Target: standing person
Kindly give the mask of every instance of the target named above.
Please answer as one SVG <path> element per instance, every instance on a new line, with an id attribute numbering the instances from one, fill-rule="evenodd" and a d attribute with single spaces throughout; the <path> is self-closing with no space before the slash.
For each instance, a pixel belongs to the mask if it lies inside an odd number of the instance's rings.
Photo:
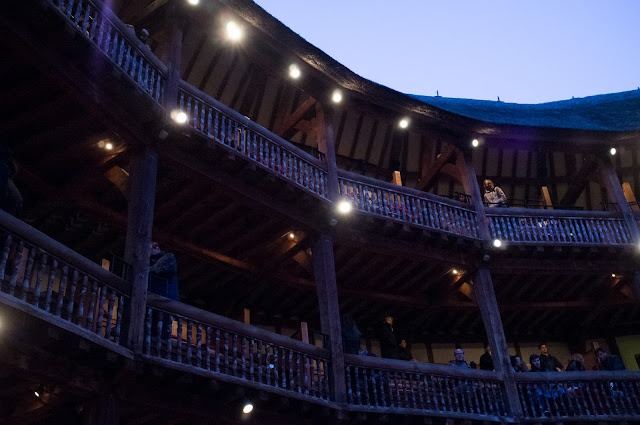
<path id="1" fill-rule="evenodd" d="M 507 207 L 507 199 L 502 189 L 496 186 L 491 179 L 486 179 L 483 183 L 485 191 L 483 197 L 486 204 L 490 207 Z"/>
<path id="2" fill-rule="evenodd" d="M 398 357 L 400 360 L 411 361 L 413 360 L 412 354 L 408 348 L 407 343 L 405 339 L 402 339 L 399 345 L 399 357 Z"/>
<path id="3" fill-rule="evenodd" d="M 542 372 L 540 357 L 536 354 L 532 354 L 530 357 L 530 363 L 531 367 L 530 371 L 533 372 Z"/>
<path id="4" fill-rule="evenodd" d="M 608 354 L 603 348 L 598 348 L 596 351 L 600 366 L 600 370 L 615 371 L 622 370 L 626 370 L 626 368 L 620 357 L 616 355 Z"/>
<path id="5" fill-rule="evenodd" d="M 383 328 L 382 328 L 380 341 L 381 355 L 384 358 L 395 359 L 399 359 L 399 352 L 397 340 L 393 328 L 393 316 L 387 315 L 384 320 Z"/>
<path id="6" fill-rule="evenodd" d="M 557 358 L 549 354 L 548 347 L 546 343 L 542 343 L 539 345 L 540 353 L 540 359 L 541 367 L 542 371 L 546 372 L 551 371 L 563 371 L 563 365 L 559 362 Z"/>
<path id="7" fill-rule="evenodd" d="M 580 353 L 575 353 L 571 355 L 571 356 L 565 371 L 586 371 L 586 367 L 585 363 L 584 358 Z"/>
<path id="8" fill-rule="evenodd" d="M 454 360 L 450 361 L 449 365 L 468 369 L 472 367 L 465 361 L 464 357 L 464 353 L 463 349 L 459 348 L 454 351 Z"/>
<path id="9" fill-rule="evenodd" d="M 491 348 L 489 344 L 485 344 L 485 352 L 480 358 L 480 362 L 479 362 L 481 371 L 482 370 L 486 370 L 493 371 L 494 369 L 494 365 L 492 357 Z"/>
<path id="10" fill-rule="evenodd" d="M 177 273 L 177 262 L 174 254 L 165 252 L 161 250 L 158 242 L 152 242 L 151 246 L 149 287 L 149 291 L 179 302 L 179 295 Z"/>
<path id="11" fill-rule="evenodd" d="M 518 355 L 514 355 L 516 356 L 510 356 L 511 365 L 514 372 L 517 373 L 528 372 L 528 369 L 526 365 Z"/>
<path id="12" fill-rule="evenodd" d="M 343 315 L 341 319 L 341 328 L 343 348 L 344 353 L 358 355 L 360 352 L 360 345 L 361 333 L 354 319 L 349 315 Z"/>

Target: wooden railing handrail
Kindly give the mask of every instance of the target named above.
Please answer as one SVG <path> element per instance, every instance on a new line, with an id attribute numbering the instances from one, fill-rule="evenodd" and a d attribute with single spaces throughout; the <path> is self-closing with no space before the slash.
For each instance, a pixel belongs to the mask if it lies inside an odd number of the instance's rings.
<path id="1" fill-rule="evenodd" d="M 406 194 L 438 203 L 448 205 L 475 213 L 475 209 L 470 204 L 441 196 L 436 195 L 408 187 L 395 185 L 395 184 L 344 170 L 338 169 L 338 178 L 344 178 L 358 182 L 392 191 L 402 194 Z"/>
<path id="2" fill-rule="evenodd" d="M 321 169 L 326 172 L 326 167 L 324 163 L 318 159 L 272 132 L 256 123 L 250 119 L 217 100 L 208 94 L 196 88 L 183 80 L 180 79 L 179 88 L 183 90 L 190 95 L 197 98 L 205 104 L 214 108 L 227 115 L 241 124 L 281 146 L 282 148 Z"/>
<path id="3" fill-rule="evenodd" d="M 130 283 L 122 279 L 81 255 L 24 222 L 14 217 L 0 209 L 0 228 L 28 243 L 63 261 L 72 267 L 82 271 L 126 296 L 131 296 L 131 287 Z"/>
<path id="4" fill-rule="evenodd" d="M 471 369 L 465 369 L 449 365 L 443 365 L 401 360 L 387 359 L 375 357 L 350 354 L 345 354 L 345 365 L 390 370 L 396 370 L 401 372 L 431 374 L 435 374 L 460 378 L 489 380 L 494 381 L 498 381 L 502 379 L 501 373 L 490 371 Z"/>
<path id="5" fill-rule="evenodd" d="M 219 327 L 235 333 L 269 342 L 323 359 L 330 359 L 330 354 L 328 350 L 314 345 L 301 342 L 276 333 L 272 332 L 250 325 L 210 312 L 179 302 L 168 299 L 149 292 L 147 300 L 148 307 L 156 308 L 168 313 L 180 315 L 186 318 L 193 319 L 202 323 Z"/>
<path id="6" fill-rule="evenodd" d="M 536 217 L 553 219 L 554 218 L 560 219 L 569 218 L 580 218 L 578 219 L 589 218 L 622 219 L 621 213 L 609 211 L 593 211 L 577 210 L 539 209 L 517 208 L 499 208 L 485 208 L 486 215 L 489 217 L 502 217 L 506 216 L 523 217 Z"/>
<path id="7" fill-rule="evenodd" d="M 558 382 L 592 381 L 610 381 L 633 380 L 640 380 L 640 371 L 584 371 L 582 372 L 551 372 L 519 373 L 515 374 L 515 381 L 518 382 L 540 383 L 549 382 L 553 383 Z"/>
<path id="8" fill-rule="evenodd" d="M 159 59 L 153 53 L 148 46 L 145 45 L 135 34 L 131 34 L 131 28 L 124 24 L 118 16 L 111 10 L 110 6 L 105 5 L 102 0 L 83 0 L 93 3 L 100 12 L 103 13 L 122 34 L 128 42 L 132 44 L 138 51 L 143 56 L 150 62 L 165 76 L 167 75 L 168 69 L 166 65 Z"/>

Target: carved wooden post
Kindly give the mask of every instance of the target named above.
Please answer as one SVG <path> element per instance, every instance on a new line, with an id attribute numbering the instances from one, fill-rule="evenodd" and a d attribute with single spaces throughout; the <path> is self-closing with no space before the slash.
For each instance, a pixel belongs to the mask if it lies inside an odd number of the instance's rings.
<path id="1" fill-rule="evenodd" d="M 511 414 L 516 418 L 521 418 L 523 414 L 509 356 L 507 343 L 494 290 L 490 272 L 488 266 L 481 266 L 477 271 L 473 280 L 473 290 L 481 315 L 491 349 L 495 370 L 502 375 L 505 387 L 507 399 Z M 478 233 L 486 248 L 490 243 L 490 233 L 482 198 L 475 171 L 472 166 L 469 153 L 461 151 L 457 153 L 456 164 L 458 166 L 465 192 L 470 194 L 477 214 Z"/>
<path id="2" fill-rule="evenodd" d="M 629 231 L 632 243 L 636 246 L 636 249 L 640 249 L 640 231 L 634 217 L 633 211 L 630 207 L 621 184 L 611 162 L 610 158 L 600 156 L 599 161 L 600 175 L 602 183 L 605 187 L 608 195 L 609 201 L 617 204 Z M 632 289 L 635 296 L 636 300 L 640 302 L 640 271 L 635 271 L 632 283 Z"/>
<path id="3" fill-rule="evenodd" d="M 328 178 L 327 176 L 328 192 L 329 199 L 335 203 L 340 198 L 336 159 L 335 144 L 333 125 L 333 109 L 329 107 L 324 107 L 316 102 L 316 115 L 318 119 L 318 142 L 319 150 L 325 154 L 325 160 L 327 168 Z"/>
<path id="4" fill-rule="evenodd" d="M 341 328 L 334 260 L 332 236 L 325 234 L 321 234 L 315 237 L 312 246 L 312 255 L 321 321 L 321 332 L 327 336 L 329 349 L 331 353 L 331 366 L 330 371 L 331 391 L 335 401 L 341 404 L 346 402 L 345 370 Z"/>
<path id="5" fill-rule="evenodd" d="M 157 152 L 155 148 L 150 146 L 145 146 L 131 156 L 130 187 L 125 254 L 125 261 L 132 266 L 132 291 L 129 315 L 129 323 L 127 339 L 128 346 L 136 353 L 141 353 L 143 349 L 145 313 L 146 309 L 150 248 L 154 209 L 157 168 Z"/>
<path id="6" fill-rule="evenodd" d="M 171 6 L 172 22 L 170 40 L 170 49 L 168 53 L 168 69 L 163 104 L 167 112 L 171 112 L 176 107 L 178 99 L 178 94 L 179 82 L 181 78 L 181 56 L 184 20 L 183 20 L 180 6 L 176 2 Z"/>

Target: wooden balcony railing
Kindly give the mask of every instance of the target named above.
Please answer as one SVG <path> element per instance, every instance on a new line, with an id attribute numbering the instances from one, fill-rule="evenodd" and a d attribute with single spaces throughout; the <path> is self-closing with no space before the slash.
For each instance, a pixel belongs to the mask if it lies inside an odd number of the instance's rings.
<path id="1" fill-rule="evenodd" d="M 622 217 L 616 212 L 581 211 L 537 210 L 514 208 L 493 208 L 486 210 L 492 238 L 519 244 L 553 244 L 588 245 L 592 246 L 599 245 L 628 245 L 632 243 L 629 231 Z"/>
<path id="2" fill-rule="evenodd" d="M 477 219 L 475 211 L 466 203 L 448 199 L 409 188 L 395 185 L 371 178 L 340 170 L 338 170 L 340 196 L 351 203 L 355 209 L 363 213 L 369 214 L 432 230 L 440 231 L 470 238 L 477 238 Z"/>
<path id="3" fill-rule="evenodd" d="M 308 344 L 186 305 L 154 295 L 149 293 L 145 341 L 145 355 L 151 359 L 156 359 L 173 367 L 178 365 L 199 373 L 214 375 L 220 379 L 281 393 L 297 398 L 318 402 L 329 402 L 330 398 L 328 367 L 331 367 L 329 351 L 325 349 Z"/>
<path id="4" fill-rule="evenodd" d="M 606 372 L 528 373 L 516 375 L 516 382 L 525 419 L 545 420 L 565 420 L 569 419 L 573 421 L 606 419 L 608 421 L 615 420 L 621 422 L 628 420 L 638 420 L 640 416 L 640 372 L 623 372 Z"/>
<path id="5" fill-rule="evenodd" d="M 327 200 L 327 173 L 321 162 L 317 159 L 276 135 L 267 130 L 206 94 L 182 81 L 179 91 L 179 106 L 181 111 L 187 114 L 189 125 L 196 131 L 230 151 L 250 161 L 254 164 L 324 200 Z"/>
<path id="6" fill-rule="evenodd" d="M 6 304 L 54 323 L 70 331 L 81 335 L 110 348 L 125 345 L 121 335 L 124 328 L 123 313 L 130 303 L 131 287 L 128 283 L 21 221 L 0 210 L 0 239 L 2 243 L 2 251 L 0 259 L 0 300 Z"/>
<path id="7" fill-rule="evenodd" d="M 113 64 L 136 83 L 139 87 L 157 102 L 161 104 L 166 80 L 166 66 L 152 54 L 149 48 L 138 39 L 133 32 L 133 27 L 128 27 L 102 2 L 98 0 L 48 0 L 53 7 L 66 18 L 67 22 L 80 34 L 89 40 L 109 58 Z"/>
<path id="8" fill-rule="evenodd" d="M 345 355 L 345 361 L 348 401 L 350 405 L 368 410 L 390 411 L 401 413 L 421 412 L 425 414 L 492 420 L 499 420 L 510 415 L 504 394 L 504 385 L 496 373 L 455 367 L 384 359 L 351 355 Z"/>

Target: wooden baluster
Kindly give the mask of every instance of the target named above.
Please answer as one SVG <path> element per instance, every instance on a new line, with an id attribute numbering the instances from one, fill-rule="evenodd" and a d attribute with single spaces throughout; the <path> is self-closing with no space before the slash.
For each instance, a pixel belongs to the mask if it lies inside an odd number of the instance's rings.
<path id="1" fill-rule="evenodd" d="M 183 319 L 180 315 L 177 318 L 177 330 L 176 353 L 176 360 L 178 363 L 182 363 L 182 346 L 183 324 Z"/>
<path id="2" fill-rule="evenodd" d="M 362 405 L 361 396 L 359 377 L 360 377 L 360 368 L 356 365 L 354 368 L 354 373 L 355 379 L 354 384 L 355 382 L 355 396 L 356 404 L 358 405 Z"/>
<path id="3" fill-rule="evenodd" d="M 327 361 L 323 359 L 322 361 L 323 369 L 323 376 L 322 380 L 323 388 L 324 394 L 323 392 L 322 398 L 328 400 L 330 397 L 329 386 L 328 373 L 328 363 Z"/>
<path id="4" fill-rule="evenodd" d="M 7 234 L 5 240 L 5 242 L 0 260 L 0 281 L 4 280 L 8 257 L 11 249 L 12 237 L 11 235 Z"/>
<path id="5" fill-rule="evenodd" d="M 207 326 L 205 331 L 206 343 L 205 351 L 206 355 L 205 360 L 205 369 L 209 371 L 211 370 L 211 336 L 212 328 L 209 326 Z M 217 357 L 217 351 L 215 354 L 216 354 Z"/>
<path id="6" fill-rule="evenodd" d="M 203 129 L 203 130 L 207 137 L 210 138 L 215 138 L 215 134 L 212 127 L 213 117 L 212 111 L 213 111 L 211 107 L 207 107 L 206 116 L 206 124 L 202 124 L 207 126 Z M 204 109 L 203 112 L 204 114 Z"/>
<path id="7" fill-rule="evenodd" d="M 192 333 L 193 323 L 191 320 L 187 320 L 186 327 L 187 325 L 186 334 L 186 362 L 190 367 L 192 364 Z"/>
<path id="8" fill-rule="evenodd" d="M 269 387 L 270 383 L 271 377 L 273 366 L 272 368 L 272 363 L 270 362 L 271 354 L 271 347 L 269 343 L 266 343 L 265 348 L 266 354 L 265 359 L 266 371 L 266 383 Z"/>
<path id="9" fill-rule="evenodd" d="M 228 332 L 225 331 L 223 334 L 224 341 L 223 342 L 224 358 L 223 356 L 224 363 L 223 365 L 224 369 L 224 373 L 229 373 L 230 362 L 229 359 L 229 336 Z"/>
<path id="10" fill-rule="evenodd" d="M 352 385 L 352 381 L 353 377 L 351 375 L 351 369 L 350 365 L 346 364 L 345 367 L 346 376 L 347 394 L 347 399 L 350 404 L 354 403 L 354 397 Z"/>
<path id="11" fill-rule="evenodd" d="M 165 313 L 157 311 L 156 316 L 157 316 L 156 325 L 156 356 L 162 359 L 163 330 L 164 324 L 164 320 Z M 170 344 L 170 338 L 167 342 L 167 344 Z"/>
<path id="12" fill-rule="evenodd" d="M 96 309 L 96 317 L 97 321 L 96 325 L 96 334 L 101 335 L 103 328 L 103 320 L 107 289 L 104 285 L 100 290 L 100 296 L 99 303 Z M 87 326 L 91 326 L 91 322 L 87 322 Z M 93 296 L 91 302 L 93 303 Z M 93 312 L 93 309 L 90 310 Z M 94 284 L 95 287 L 95 281 Z"/>
<path id="13" fill-rule="evenodd" d="M 222 114 L 218 114 L 220 115 L 220 125 L 219 138 L 219 142 L 223 144 L 224 145 L 226 145 L 226 116 Z"/>
<path id="14" fill-rule="evenodd" d="M 62 268 L 57 300 L 56 305 L 54 312 L 56 316 L 62 317 L 62 312 L 64 297 L 66 294 L 66 289 L 68 281 L 68 267 L 65 263 Z"/>
<path id="15" fill-rule="evenodd" d="M 200 114 L 200 118 L 199 129 L 202 133 L 206 135 L 207 133 L 207 129 L 205 126 L 205 105 L 203 104 L 201 105 Z"/>
<path id="16" fill-rule="evenodd" d="M 296 359 L 297 383 L 297 392 L 302 394 L 303 387 L 306 383 L 307 375 L 303 369 L 303 365 L 304 361 L 300 352 L 296 352 Z"/>
<path id="17" fill-rule="evenodd" d="M 144 346 L 146 355 L 150 355 L 151 351 L 151 336 L 152 318 L 153 310 L 150 308 L 148 308 L 145 323 Z"/>
<path id="18" fill-rule="evenodd" d="M 479 392 L 479 396 L 478 407 L 480 411 L 486 414 L 492 413 L 488 410 L 485 398 L 486 396 L 487 391 L 487 387 L 490 385 L 495 385 L 492 383 L 484 382 L 482 386 L 482 390 Z"/>
<path id="19" fill-rule="evenodd" d="M 249 379 L 255 381 L 255 361 L 254 357 L 255 345 L 255 339 L 251 338 L 249 342 L 249 353 L 250 357 L 249 372 Z"/>
<path id="20" fill-rule="evenodd" d="M 115 290 L 110 290 L 109 293 L 108 304 L 107 309 L 104 313 L 105 327 L 105 332 L 104 337 L 110 340 L 113 332 L 113 322 L 112 324 L 116 295 Z M 107 287 L 104 287 L 105 290 L 108 290 Z"/>
<path id="21" fill-rule="evenodd" d="M 216 329 L 215 346 L 215 370 L 216 372 L 220 372 L 220 361 L 221 357 L 220 348 L 220 335 L 221 333 L 219 329 Z"/>
<path id="22" fill-rule="evenodd" d="M 72 282 L 70 294 L 67 307 L 67 319 L 73 322 L 73 309 L 74 307 L 76 290 L 79 277 L 79 274 L 77 270 L 74 270 L 72 278 Z M 23 294 L 23 300 L 26 294 L 28 287 L 28 280 L 26 277 L 31 275 L 31 267 L 33 264 L 33 259 L 31 254 L 27 264 L 28 275 L 26 272 L 25 275 L 25 286 Z M 32 249 L 32 253 L 36 250 Z"/>
<path id="23" fill-rule="evenodd" d="M 124 300 L 124 296 L 121 295 L 118 299 L 118 302 L 116 319 L 115 334 L 114 341 L 116 344 L 120 344 L 121 326 L 122 322 L 123 310 Z"/>
<path id="24" fill-rule="evenodd" d="M 289 389 L 293 389 L 294 387 L 293 366 L 293 350 L 289 349 L 288 364 L 289 362 Z M 285 385 L 282 386 L 285 387 Z"/>
<path id="25" fill-rule="evenodd" d="M 262 383 L 263 383 L 263 363 L 262 359 L 263 351 L 263 344 L 261 340 L 258 340 L 257 345 L 257 361 L 258 367 L 257 382 Z M 266 369 L 268 372 L 268 365 Z"/>
<path id="26" fill-rule="evenodd" d="M 232 354 L 233 358 L 232 369 L 233 367 L 232 372 L 234 376 L 237 376 L 238 364 L 238 347 L 237 349 L 238 342 L 238 335 L 234 333 L 233 335 L 232 344 Z"/>
<path id="27" fill-rule="evenodd" d="M 32 305 L 39 307 L 41 288 L 44 271 L 45 270 L 48 257 L 47 254 L 41 251 L 38 265 L 35 285 L 34 292 L 34 297 Z"/>
<path id="28" fill-rule="evenodd" d="M 213 128 L 213 132 L 211 135 L 212 139 L 220 141 L 221 139 L 219 134 L 220 128 L 219 122 L 220 120 L 220 115 L 219 111 L 216 110 L 214 113 Z"/>
<path id="29" fill-rule="evenodd" d="M 280 372 L 282 376 L 282 388 L 287 388 L 287 369 L 286 364 L 287 360 L 285 348 L 281 346 L 280 367 Z"/>
<path id="30" fill-rule="evenodd" d="M 84 275 L 82 282 L 78 304 L 77 314 L 74 322 L 80 326 L 84 327 L 84 312 L 86 295 L 88 282 L 88 276 Z"/>
<path id="31" fill-rule="evenodd" d="M 14 295 L 18 276 L 19 270 L 21 266 L 23 253 L 24 249 L 24 243 L 21 239 L 15 251 L 12 270 L 11 277 L 9 283 L 8 294 L 12 296 Z M 0 282 L 4 280 L 5 270 L 4 266 L 0 265 Z M 7 261 L 4 257 L 4 251 L 3 255 L 5 266 Z"/>
<path id="32" fill-rule="evenodd" d="M 316 385 L 319 379 L 318 374 L 319 367 L 318 366 L 319 360 L 311 358 L 308 360 L 309 376 L 309 383 L 308 387 L 310 390 L 310 394 L 314 397 L 321 397 L 320 391 L 318 391 L 318 386 Z"/>
<path id="33" fill-rule="evenodd" d="M 248 354 L 246 350 L 245 344 L 246 338 L 241 336 L 240 339 L 240 344 L 241 362 L 241 366 L 242 378 L 246 380 L 246 358 Z"/>
<path id="34" fill-rule="evenodd" d="M 197 327 L 196 349 L 196 367 L 201 368 L 202 366 L 202 336 L 203 328 L 202 324 L 198 322 Z"/>
<path id="35" fill-rule="evenodd" d="M 84 322 L 84 327 L 90 330 L 94 330 L 94 312 L 96 309 L 96 301 L 98 289 L 98 282 L 94 280 L 90 296 L 90 304 L 88 310 L 87 319 L 85 324 Z"/>
<path id="36" fill-rule="evenodd" d="M 404 395 L 405 408 L 406 407 L 410 407 L 409 404 L 409 393 L 411 393 L 413 397 L 414 397 L 410 379 L 407 379 L 405 372 L 401 372 L 401 378 Z M 414 407 L 415 405 L 415 399 L 413 405 Z"/>

